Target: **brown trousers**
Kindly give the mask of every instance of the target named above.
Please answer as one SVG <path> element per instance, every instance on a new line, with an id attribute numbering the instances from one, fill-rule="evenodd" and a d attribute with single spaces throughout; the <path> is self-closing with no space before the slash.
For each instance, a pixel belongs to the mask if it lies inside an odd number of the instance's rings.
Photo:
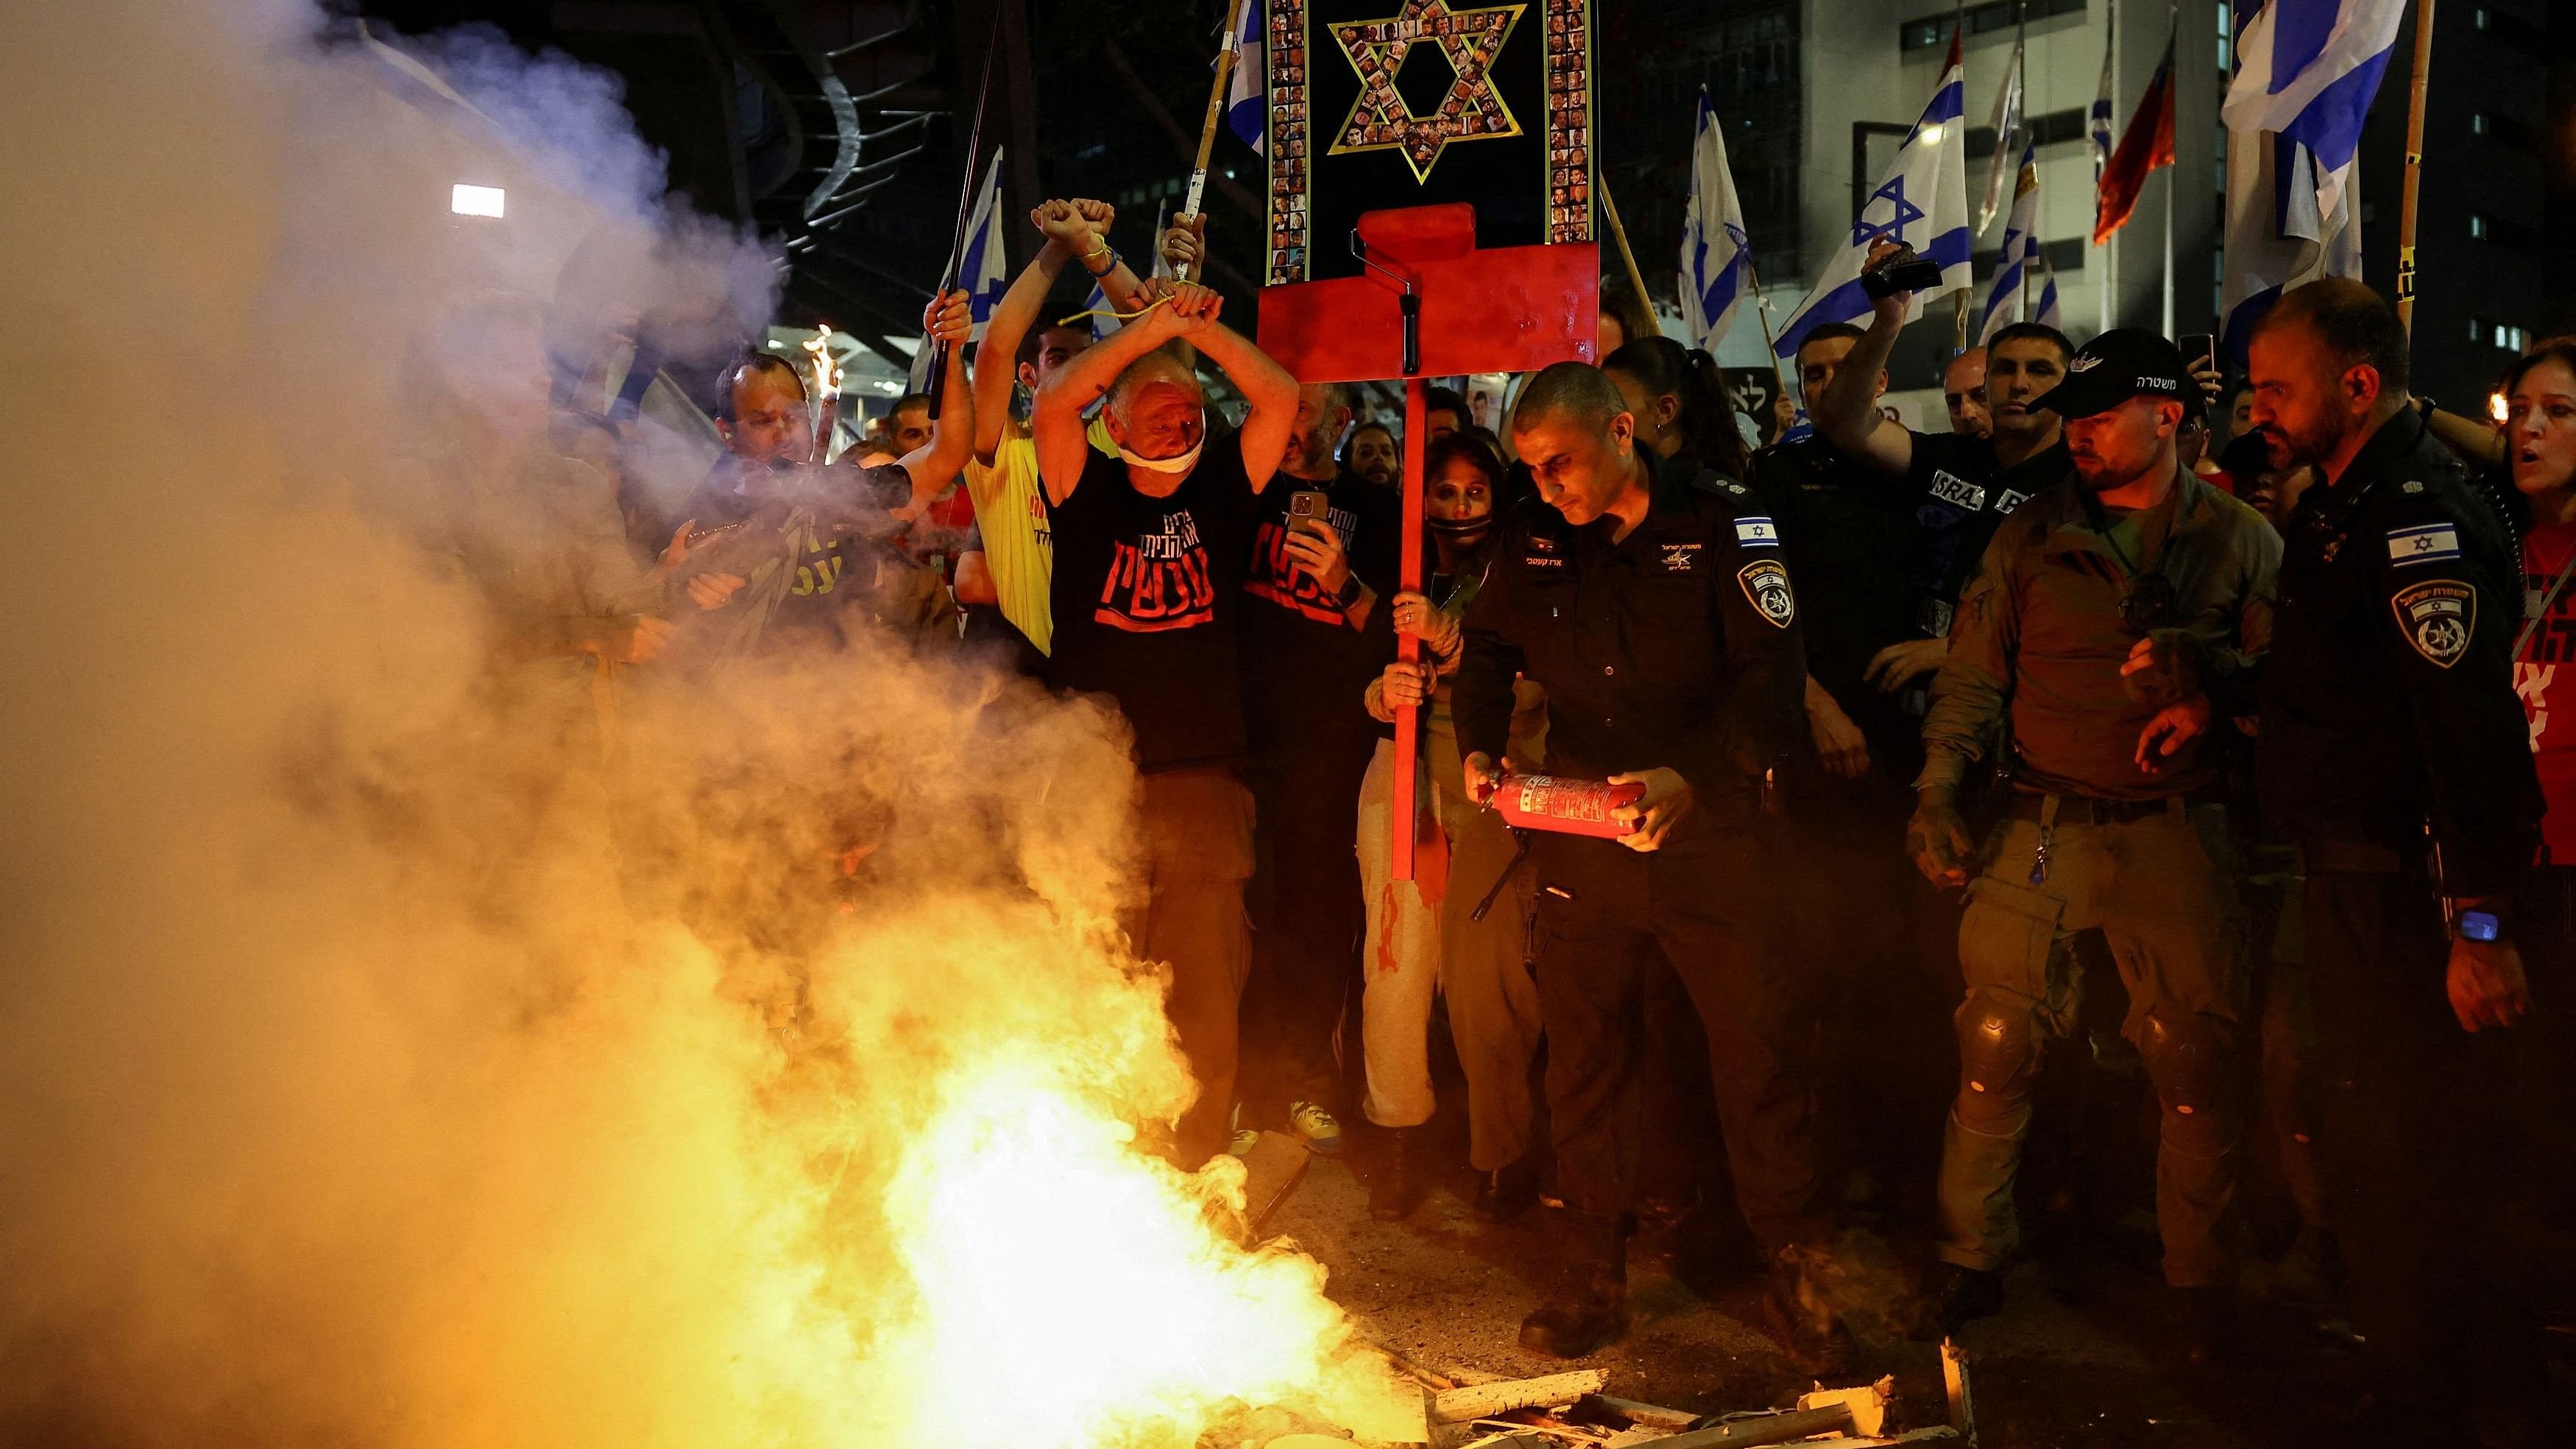
<path id="1" fill-rule="evenodd" d="M 1244 906 L 1244 884 L 1253 872 L 1254 799 L 1232 770 L 1217 766 L 1152 774 L 1143 779 L 1143 824 L 1148 850 L 1148 887 L 1142 914 L 1122 923 L 1140 956 L 1168 967 L 1171 979 L 1165 1006 L 1177 1040 L 1201 1091 L 1176 1126 L 1175 1157 L 1192 1170 L 1226 1145 L 1238 1059 L 1237 1021 L 1240 998 L 1250 970 L 1250 929 Z"/>

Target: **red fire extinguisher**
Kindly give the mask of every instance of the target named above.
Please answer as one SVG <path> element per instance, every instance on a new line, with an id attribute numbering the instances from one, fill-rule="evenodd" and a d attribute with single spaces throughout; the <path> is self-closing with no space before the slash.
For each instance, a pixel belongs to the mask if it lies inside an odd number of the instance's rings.
<path id="1" fill-rule="evenodd" d="M 1644 782 L 1573 779 L 1546 775 L 1505 773 L 1497 787 L 1491 802 L 1512 829 L 1539 830 L 1610 839 L 1627 836 L 1633 828 L 1614 819 L 1613 811 L 1639 802 L 1647 791 Z"/>

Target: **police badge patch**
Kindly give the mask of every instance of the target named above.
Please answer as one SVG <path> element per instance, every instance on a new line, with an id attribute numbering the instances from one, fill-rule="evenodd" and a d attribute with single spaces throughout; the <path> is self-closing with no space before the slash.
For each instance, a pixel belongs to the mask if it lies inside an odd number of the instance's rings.
<path id="1" fill-rule="evenodd" d="M 1787 571 L 1780 563 L 1766 559 L 1745 565 L 1738 573 L 1739 582 L 1748 600 L 1769 623 L 1784 630 L 1795 620 L 1795 606 Z"/>
<path id="2" fill-rule="evenodd" d="M 1667 542 L 1660 545 L 1663 572 L 1685 574 L 1698 572 L 1703 544 L 1697 541 L 1683 542 Z"/>
<path id="3" fill-rule="evenodd" d="M 2448 670 L 2465 655 L 2475 626 L 2476 598 L 2473 588 L 2457 581 L 2437 580 L 2414 585 L 2397 593 L 2390 602 L 2399 626 L 2413 648 L 2432 664 Z"/>

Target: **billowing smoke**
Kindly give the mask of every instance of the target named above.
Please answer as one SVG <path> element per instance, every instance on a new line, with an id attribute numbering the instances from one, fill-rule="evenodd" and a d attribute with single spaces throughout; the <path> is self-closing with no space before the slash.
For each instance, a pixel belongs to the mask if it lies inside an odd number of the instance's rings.
<path id="1" fill-rule="evenodd" d="M 904 641 L 790 663 L 667 658 L 615 671 L 545 645 L 549 600 L 614 598 L 633 583 L 583 521 L 621 457 L 546 421 L 543 389 L 597 367 L 640 328 L 671 358 L 716 358 L 765 317 L 777 272 L 753 240 L 664 208 L 658 159 L 633 136 L 611 80 L 477 36 L 409 43 L 472 109 L 339 35 L 298 0 L 7 6 L 0 108 L 0 555 L 0 1441 L 55 1444 L 661 1445 L 1185 1442 L 1231 1398 L 1279 1398 L 1350 1417 L 1371 1408 L 1310 1262 L 1194 1238 L 1193 1187 L 1124 1148 L 1122 1123 L 1168 1117 L 1193 1089 L 1164 1039 L 1157 979 L 1123 958 L 1114 922 L 1130 894 L 1132 783 L 1115 719 Z M 455 182 L 503 187 L 504 219 L 452 216 Z"/>

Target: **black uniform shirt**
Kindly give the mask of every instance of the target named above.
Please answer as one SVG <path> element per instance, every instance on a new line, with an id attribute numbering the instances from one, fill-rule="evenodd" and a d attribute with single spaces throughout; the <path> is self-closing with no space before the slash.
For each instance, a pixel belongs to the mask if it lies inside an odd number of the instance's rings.
<path id="1" fill-rule="evenodd" d="M 1683 480 L 1641 448 L 1653 495 L 1648 514 L 1624 540 L 1613 540 L 1619 521 L 1609 516 L 1577 529 L 1538 499 L 1524 501 L 1505 522 L 1492 569 L 1466 614 L 1464 656 L 1452 697 L 1461 749 L 1503 759 L 1511 719 L 1514 676 L 1524 673 L 1546 690 L 1549 711 L 1548 766 L 1553 771 L 1593 778 L 1666 766 L 1683 775 L 1712 819 L 1748 819 L 1757 803 L 1759 778 L 1800 728 L 1805 667 L 1795 601 L 1775 522 L 1747 488 L 1711 473 Z"/>
<path id="2" fill-rule="evenodd" d="M 1925 638 L 1948 635 L 1954 607 L 2000 522 L 2028 499 L 2063 480 L 2072 469 L 2071 456 L 2063 439 L 2007 468 L 2000 462 L 1992 439 L 1954 433 L 1912 433 L 1911 457 L 1902 485 L 1922 532 L 1908 579 L 1916 593 L 1919 629 Z"/>
<path id="3" fill-rule="evenodd" d="M 1909 782 L 1920 761 L 1919 704 L 1909 715 L 1905 695 L 1886 692 L 1865 679 L 1866 666 L 1882 649 L 1925 636 L 1913 580 L 1922 536 L 1914 511 L 1881 476 L 1814 437 L 1767 447 L 1755 455 L 1757 489 L 1777 510 L 1789 564 L 1805 595 L 1800 623 L 1808 671 L 1863 732 L 1874 760 L 1889 761 L 1891 778 Z"/>
<path id="4" fill-rule="evenodd" d="M 2477 495 L 2454 459 L 2410 410 L 2384 424 L 2331 487 L 2311 488 L 2290 521 L 2273 650 L 2262 672 L 2256 780 L 2268 823 L 2295 839 L 2354 841 L 2408 851 L 2420 842 L 2428 815 L 2435 825 L 2450 890 L 2480 896 L 2511 887 L 2534 858 L 2543 807 L 2509 657 L 2521 613 L 2516 565 L 2495 510 Z"/>

